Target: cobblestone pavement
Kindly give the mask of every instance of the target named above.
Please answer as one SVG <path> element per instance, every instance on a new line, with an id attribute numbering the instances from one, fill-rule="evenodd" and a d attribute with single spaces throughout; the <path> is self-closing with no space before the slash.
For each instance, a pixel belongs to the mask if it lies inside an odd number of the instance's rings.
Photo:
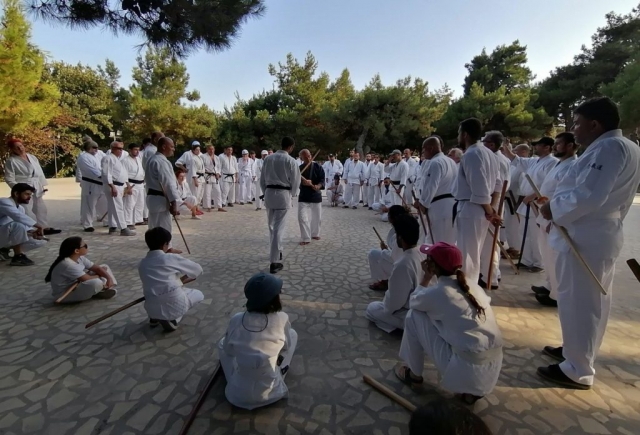
<path id="1" fill-rule="evenodd" d="M 205 292 L 205 300 L 186 316 L 177 332 L 170 334 L 149 327 L 141 304 L 85 331 L 85 323 L 142 295 L 135 264 L 145 253 L 143 237 L 108 236 L 102 229 L 85 236 L 78 224 L 78 187 L 69 179 L 52 181 L 48 203 L 52 224 L 66 229 L 62 235 L 52 237 L 51 245 L 32 254 L 36 267 L 14 268 L 0 262 L 0 433 L 4 434 L 101 435 L 177 434 L 217 362 L 215 344 L 225 330 L 229 316 L 243 308 L 243 283 L 254 273 L 268 267 L 266 213 L 246 204 L 222 213 L 205 214 L 200 222 L 184 219 L 180 221 L 193 253 L 190 257 L 202 265 L 206 273 L 192 286 Z M 380 332 L 363 317 L 366 304 L 382 295 L 370 290 L 366 251 L 378 244 L 371 228 L 373 224 L 384 234 L 388 227 L 368 211 L 323 208 L 322 240 L 298 248 L 299 233 L 295 209 L 288 216 L 285 246 L 284 305 L 300 338 L 287 381 L 290 399 L 253 412 L 233 408 L 225 401 L 222 380 L 213 388 L 189 434 L 406 434 L 408 412 L 363 384 L 361 375 L 370 374 L 417 404 L 424 403 L 438 391 L 435 386 L 413 392 L 396 381 L 391 370 L 398 359 L 399 337 Z M 561 343 L 556 311 L 538 305 L 528 287 L 541 281 L 542 275 L 515 275 L 503 264 L 503 287 L 491 295 L 506 343 L 503 370 L 496 390 L 473 407 L 497 434 L 640 434 L 640 286 L 623 262 L 630 257 L 640 258 L 640 235 L 634 232 L 640 221 L 640 207 L 634 206 L 626 223 L 627 243 L 618 264 L 612 317 L 598 363 L 596 385 L 592 391 L 572 391 L 554 388 L 535 376 L 535 367 L 552 362 L 539 353 L 544 345 Z M 63 237 L 81 234 L 89 244 L 89 259 L 112 266 L 121 285 L 115 299 L 90 301 L 73 306 L 54 306 L 44 276 Z M 437 385 L 435 368 L 426 361 L 426 381 Z M 182 247 L 178 232 L 174 231 L 175 246 Z"/>

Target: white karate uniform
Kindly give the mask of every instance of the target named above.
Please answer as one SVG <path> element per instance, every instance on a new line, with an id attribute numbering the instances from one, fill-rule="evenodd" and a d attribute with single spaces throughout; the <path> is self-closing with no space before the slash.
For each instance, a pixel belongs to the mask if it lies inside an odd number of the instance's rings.
<path id="1" fill-rule="evenodd" d="M 125 195 L 123 201 L 126 225 L 134 225 L 143 221 L 143 215 L 145 199 L 144 176 L 144 171 L 142 163 L 142 158 L 139 156 L 135 157 L 129 156 L 121 160 L 123 166 L 127 172 L 128 180 L 128 185 L 132 187 L 130 195 Z"/>
<path id="2" fill-rule="evenodd" d="M 240 195 L 238 199 L 240 203 L 244 203 L 251 202 L 252 198 L 251 193 L 251 187 L 253 183 L 255 175 L 254 170 L 254 162 L 250 157 L 246 161 L 241 157 L 238 161 L 238 166 L 240 182 L 239 184 L 240 190 Z"/>
<path id="3" fill-rule="evenodd" d="M 344 195 L 344 204 L 347 205 L 351 203 L 352 197 L 352 186 L 347 182 L 345 182 Z M 342 179 L 343 181 L 346 180 L 346 174 L 353 165 L 353 159 L 349 158 L 345 162 L 343 166 Z"/>
<path id="4" fill-rule="evenodd" d="M 292 329 L 286 313 L 282 311 L 266 315 L 261 313 L 243 312 L 235 314 L 231 319 L 226 334 L 218 343 L 219 357 L 227 382 L 225 393 L 227 400 L 235 406 L 249 410 L 268 405 L 288 396 L 288 390 L 281 369 L 290 366 L 297 343 L 297 332 Z M 278 366 L 277 361 L 281 354 L 282 362 Z"/>
<path id="5" fill-rule="evenodd" d="M 345 201 L 345 206 L 355 207 L 360 203 L 361 184 L 365 179 L 365 172 L 366 168 L 363 162 L 359 161 L 352 161 L 349 165 L 345 166 L 345 170 L 343 174 L 343 179 L 347 181 L 347 186 L 350 187 L 351 194 L 349 203 Z"/>
<path id="6" fill-rule="evenodd" d="M 236 200 L 234 175 L 238 173 L 238 168 L 237 159 L 232 155 L 227 157 L 224 153 L 219 155 L 221 176 L 220 183 L 222 198 L 222 206 L 226 206 L 228 204 L 233 204 Z"/>
<path id="7" fill-rule="evenodd" d="M 389 231 L 386 238 L 386 244 L 389 249 L 382 250 L 380 249 L 373 249 L 368 252 L 368 261 L 370 268 L 370 273 L 372 278 L 375 282 L 379 281 L 388 280 L 393 269 L 394 263 L 400 259 L 403 252 L 401 248 L 397 246 L 396 234 L 393 226 Z"/>
<path id="8" fill-rule="evenodd" d="M 377 327 L 389 333 L 396 329 L 404 329 L 404 323 L 406 314 L 409 308 L 409 298 L 418 285 L 423 275 L 420 262 L 424 259 L 424 255 L 420 253 L 419 248 L 415 247 L 404 251 L 398 260 L 394 263 L 392 271 L 388 281 L 388 289 L 385 294 L 383 301 L 376 301 L 369 304 L 366 310 L 366 318 L 375 323 Z"/>
<path id="9" fill-rule="evenodd" d="M 417 169 L 419 166 L 417 162 L 411 157 L 402 159 L 408 164 L 407 182 L 406 187 L 404 191 L 404 199 L 407 204 L 413 204 L 413 196 L 412 196 L 416 178 L 417 178 Z"/>
<path id="10" fill-rule="evenodd" d="M 535 221 L 535 215 L 533 210 L 529 210 L 529 215 L 528 224 L 526 217 L 527 207 L 523 202 L 517 210 L 520 216 L 520 235 L 524 236 L 525 225 L 527 225 L 527 235 L 524 250 L 522 254 L 522 264 L 531 267 L 543 267 L 542 260 L 542 256 L 539 243 L 539 229 Z M 524 174 L 528 174 L 539 188 L 546 176 L 557 163 L 559 160 L 551 154 L 542 158 L 535 157 L 529 158 L 522 158 L 517 156 L 512 160 L 511 165 L 521 167 Z M 523 174 L 523 180 L 520 187 L 522 196 L 527 196 L 534 193 L 533 189 Z"/>
<path id="11" fill-rule="evenodd" d="M 523 176 L 522 169 L 523 168 L 510 165 L 510 178 L 509 189 L 506 197 L 504 209 L 505 209 L 504 218 L 504 231 L 506 238 L 508 247 L 520 251 L 522 239 L 520 232 L 520 220 L 517 211 L 517 204 L 520 193 L 520 187 Z"/>
<path id="12" fill-rule="evenodd" d="M 410 298 L 410 309 L 406 317 L 405 327 L 400 349 L 400 355 L 414 374 L 421 376 L 423 371 L 425 353 L 429 356 L 440 374 L 442 388 L 456 394 L 470 394 L 481 397 L 491 393 L 499 378 L 503 358 L 501 333 L 490 305 L 490 299 L 478 285 L 467 281 L 471 292 L 485 312 L 485 317 L 479 317 L 462 292 L 455 277 L 440 276 L 436 285 L 425 287 L 419 286 Z"/>
<path id="13" fill-rule="evenodd" d="M 260 180 L 263 166 L 264 162 L 264 159 L 256 159 L 254 169 L 255 173 L 254 180 L 253 185 L 254 183 L 254 195 L 256 202 L 256 208 L 260 210 L 263 206 L 263 199 L 260 199 L 264 192 L 261 189 L 260 184 Z"/>
<path id="14" fill-rule="evenodd" d="M 368 202 L 369 197 L 370 187 L 371 187 L 369 182 L 370 174 L 370 170 L 372 165 L 372 161 L 368 161 L 364 160 L 363 163 L 365 167 L 363 176 L 364 180 L 364 184 L 361 189 L 361 195 L 364 206 L 368 206 L 372 205 Z"/>
<path id="15" fill-rule="evenodd" d="M 157 148 L 154 144 L 149 144 L 141 151 L 142 157 L 142 161 L 144 170 L 146 171 L 146 167 L 151 157 L 155 155 L 157 152 Z"/>
<path id="16" fill-rule="evenodd" d="M 572 165 L 559 183 L 551 200 L 551 209 L 554 223 L 565 227 L 578 250 L 608 293 L 603 296 L 589 274 L 570 249 L 555 227 L 550 230 L 549 243 L 558 253 L 556 274 L 558 278 L 558 310 L 563 336 L 563 355 L 566 360 L 559 365 L 565 375 L 577 382 L 591 385 L 595 374 L 594 362 L 605 332 L 610 310 L 616 261 L 624 242 L 622 222 L 628 213 L 640 181 L 640 150 L 636 144 L 622 136 L 622 130 L 614 130 L 600 135 Z"/>
<path id="17" fill-rule="evenodd" d="M 422 172 L 421 184 L 416 185 L 420 192 L 419 201 L 428 211 L 431 227 L 433 234 L 429 236 L 429 243 L 445 242 L 451 244 L 456 244 L 456 231 L 453 225 L 452 216 L 455 200 L 452 193 L 455 187 L 458 169 L 454 161 L 441 152 L 431 159 L 424 161 L 420 167 Z"/>
<path id="18" fill-rule="evenodd" d="M 333 182 L 330 186 L 333 190 L 326 189 L 326 193 L 329 204 L 335 201 L 338 205 L 343 202 L 344 192 L 344 185 L 342 184 L 335 185 Z"/>
<path id="19" fill-rule="evenodd" d="M 35 230 L 34 226 L 37 222 L 27 214 L 23 206 L 18 204 L 11 198 L 0 198 L 0 248 L 10 248 L 14 246 L 20 246 L 23 253 L 44 246 L 47 242 L 44 240 L 37 240 L 32 238 L 27 232 Z"/>
<path id="20" fill-rule="evenodd" d="M 186 168 L 187 170 L 186 178 L 189 184 L 190 190 L 192 194 L 196 199 L 196 204 L 200 204 L 203 198 L 205 181 L 205 166 L 200 154 L 196 154 L 191 151 L 187 151 L 175 162 L 176 166 L 180 165 Z"/>
<path id="21" fill-rule="evenodd" d="M 105 155 L 102 161 L 102 175 L 103 185 L 108 207 L 108 218 L 110 228 L 116 228 L 121 230 L 127 228 L 127 223 L 125 217 L 123 197 L 125 183 L 128 181 L 128 172 L 124 167 L 121 160 L 114 155 L 110 153 Z M 118 195 L 114 198 L 111 193 L 111 188 L 108 184 L 113 184 Z"/>
<path id="22" fill-rule="evenodd" d="M 191 213 L 190 207 L 193 208 L 197 203 L 197 199 L 191 190 L 188 182 L 185 180 L 181 183 L 177 182 L 177 188 L 180 196 L 180 200 L 178 202 L 178 208 L 181 213 Z"/>
<path id="23" fill-rule="evenodd" d="M 150 319 L 161 320 L 175 320 L 179 322 L 189 309 L 204 299 L 203 293 L 199 290 L 184 288 L 180 278 L 186 276 L 193 279 L 201 275 L 203 271 L 202 267 L 198 264 L 177 254 L 166 253 L 161 250 L 154 250 L 148 252 L 138 265 L 138 270 L 143 289 L 145 300 L 144 306 Z"/>
<path id="24" fill-rule="evenodd" d="M 181 199 L 179 192 L 177 190 L 177 184 L 172 164 L 169 161 L 163 154 L 157 153 L 154 156 L 150 157 L 145 166 L 145 182 L 147 190 L 147 196 L 146 200 L 149 213 L 148 230 L 157 227 L 161 227 L 171 232 L 171 216 L 169 208 L 170 202 L 176 201 L 177 204 Z M 159 194 L 153 194 L 154 191 Z"/>
<path id="25" fill-rule="evenodd" d="M 323 163 L 323 169 L 325 173 L 325 186 L 329 186 L 333 184 L 334 178 L 336 174 L 342 175 L 343 171 L 343 165 L 338 159 L 334 159 L 333 163 L 329 160 Z"/>
<path id="26" fill-rule="evenodd" d="M 94 155 L 85 151 L 78 156 L 76 163 L 77 169 L 76 173 L 80 176 L 81 198 L 81 225 L 85 228 L 91 228 L 96 218 L 101 218 L 104 214 L 106 210 L 106 198 L 102 180 L 101 159 L 98 154 Z"/>
<path id="27" fill-rule="evenodd" d="M 480 267 L 481 253 L 484 241 L 488 234 L 489 222 L 486 218 L 482 204 L 490 204 L 492 194 L 501 190 L 498 162 L 493 152 L 480 142 L 468 147 L 462 158 L 458 170 L 457 182 L 453 193 L 457 202 L 457 213 L 455 218 L 456 236 L 457 244 L 463 256 L 463 270 L 469 283 L 477 283 L 480 275 Z"/>
<path id="28" fill-rule="evenodd" d="M 270 263 L 279 263 L 282 250 L 282 240 L 286 215 L 288 210 L 291 206 L 291 198 L 296 195 L 301 179 L 299 167 L 294 159 L 284 150 L 279 150 L 264 160 L 260 181 L 261 189 L 264 193 L 264 198 L 270 235 Z M 281 186 L 281 190 L 273 186 Z"/>
<path id="29" fill-rule="evenodd" d="M 209 210 L 212 206 L 212 200 L 213 202 L 213 206 L 220 208 L 222 207 L 222 199 L 220 185 L 219 181 L 216 175 L 221 175 L 220 170 L 220 161 L 218 156 L 205 153 L 200 155 L 201 158 L 204 164 L 205 178 L 203 189 L 203 206 Z"/>
<path id="30" fill-rule="evenodd" d="M 394 186 L 394 188 L 399 189 L 399 194 L 394 191 L 392 196 L 394 205 L 403 205 L 403 200 L 409 176 L 409 165 L 403 159 L 399 162 L 394 164 L 390 164 L 386 169 L 388 172 L 391 181 Z"/>
<path id="31" fill-rule="evenodd" d="M 393 202 L 393 197 L 398 195 L 393 191 L 393 186 L 382 186 L 382 196 L 379 200 L 379 202 L 375 202 L 372 206 L 373 210 L 380 213 L 380 219 L 384 222 L 388 222 L 388 212 L 382 212 L 382 208 L 383 206 L 388 209 L 395 204 Z"/>
<path id="32" fill-rule="evenodd" d="M 52 272 L 50 284 L 52 291 L 52 296 L 56 299 L 58 298 L 81 277 L 87 274 L 94 274 L 89 269 L 95 264 L 82 255 L 77 262 L 68 257 L 56 265 Z M 96 275 L 94 279 L 81 282 L 61 303 L 75 303 L 85 301 L 90 299 L 96 294 L 102 291 L 107 281 L 105 278 Z M 117 285 L 117 281 L 108 265 L 104 264 L 100 265 L 112 279 L 113 283 L 112 289 Z"/>
<path id="33" fill-rule="evenodd" d="M 44 187 L 48 184 L 38 159 L 34 156 L 27 153 L 27 160 L 15 155 L 11 155 L 7 160 L 4 167 L 4 173 L 5 181 L 11 189 L 16 183 L 26 183 L 35 189 L 29 204 L 24 205 L 25 212 L 41 226 L 44 228 L 49 228 L 48 222 L 47 209 L 43 198 L 44 192 Z"/>
<path id="34" fill-rule="evenodd" d="M 372 162 L 369 168 L 369 184 L 368 203 L 373 209 L 373 204 L 380 202 L 381 192 L 380 182 L 382 182 L 384 178 L 384 164 L 380 162 L 376 163 Z"/>

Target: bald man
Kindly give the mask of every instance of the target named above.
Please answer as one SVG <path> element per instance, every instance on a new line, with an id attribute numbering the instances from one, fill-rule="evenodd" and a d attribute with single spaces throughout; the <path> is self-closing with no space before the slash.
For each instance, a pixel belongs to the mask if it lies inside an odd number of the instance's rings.
<path id="1" fill-rule="evenodd" d="M 312 161 L 311 153 L 306 148 L 299 153 L 299 157 L 302 162 L 300 166 L 301 176 L 300 190 L 298 202 L 298 218 L 301 234 L 301 240 L 300 245 L 305 245 L 309 244 L 311 240 L 320 240 L 321 217 L 322 205 L 322 191 L 324 188 L 325 176 L 323 168 L 317 163 Z"/>

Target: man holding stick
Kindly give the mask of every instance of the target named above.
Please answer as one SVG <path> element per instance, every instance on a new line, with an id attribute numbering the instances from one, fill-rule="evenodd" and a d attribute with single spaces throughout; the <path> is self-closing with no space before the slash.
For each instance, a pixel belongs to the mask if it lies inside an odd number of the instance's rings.
<path id="1" fill-rule="evenodd" d="M 317 163 L 312 161 L 312 156 L 309 150 L 303 149 L 299 154 L 300 159 L 304 163 L 300 166 L 301 176 L 300 192 L 298 200 L 298 218 L 301 234 L 301 240 L 300 245 L 305 245 L 309 244 L 311 240 L 320 240 L 321 217 L 322 207 L 322 191 L 324 188 L 324 182 L 325 176 L 323 168 Z"/>
<path id="2" fill-rule="evenodd" d="M 637 145 L 625 138 L 619 128 L 620 118 L 617 106 L 608 97 L 591 99 L 581 104 L 574 112 L 573 130 L 577 143 L 587 148 L 584 154 L 572 164 L 558 185 L 551 200 L 542 206 L 541 215 L 555 224 L 549 235 L 549 244 L 559 254 L 556 263 L 556 275 L 558 279 L 558 309 L 563 338 L 563 346 L 559 348 L 545 347 L 544 352 L 562 363 L 538 368 L 538 375 L 565 388 L 590 389 L 593 384 L 595 374 L 594 363 L 605 332 L 610 311 L 615 263 L 623 245 L 623 221 L 629 211 L 640 180 L 640 150 Z M 569 244 L 556 226 L 565 227 L 578 252 L 583 256 L 584 265 L 570 249 Z M 592 270 L 599 283 L 586 271 L 586 265 Z M 600 283 L 606 291 L 606 295 L 601 294 Z"/>
<path id="3" fill-rule="evenodd" d="M 397 149 L 394 149 L 391 153 L 387 162 L 385 165 L 385 172 L 388 173 L 392 184 L 391 188 L 395 190 L 396 194 L 393 197 L 393 205 L 404 205 L 404 189 L 407 184 L 409 175 L 409 165 L 403 160 L 401 152 Z"/>

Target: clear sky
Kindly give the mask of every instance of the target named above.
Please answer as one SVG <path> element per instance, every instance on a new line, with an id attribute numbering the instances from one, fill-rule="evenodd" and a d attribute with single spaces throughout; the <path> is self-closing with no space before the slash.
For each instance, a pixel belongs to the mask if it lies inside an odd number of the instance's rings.
<path id="1" fill-rule="evenodd" d="M 459 96 L 466 73 L 464 65 L 485 46 L 489 51 L 499 44 L 507 44 L 517 39 L 528 46 L 529 65 L 538 79 L 546 77 L 553 68 L 570 62 L 583 44 L 590 44 L 590 37 L 604 22 L 606 12 L 629 13 L 639 0 L 326 0 L 266 0 L 267 11 L 263 18 L 247 22 L 231 49 L 221 53 L 196 52 L 186 61 L 191 79 L 190 88 L 200 90 L 201 101 L 218 110 L 234 103 L 236 90 L 244 100 L 262 89 L 271 89 L 273 81 L 267 70 L 268 64 L 283 61 L 289 51 L 300 60 L 310 50 L 319 62 L 319 69 L 328 72 L 333 79 L 347 66 L 350 71 L 355 88 L 361 88 L 378 72 L 384 83 L 390 84 L 407 75 L 417 76 L 427 80 L 432 88 L 438 88 L 447 83 Z M 73 30 L 36 21 L 33 27 L 33 41 L 53 59 L 96 66 L 108 58 L 114 60 L 122 74 L 122 85 L 128 86 L 141 38 L 122 36 L 116 37 L 102 29 Z"/>

